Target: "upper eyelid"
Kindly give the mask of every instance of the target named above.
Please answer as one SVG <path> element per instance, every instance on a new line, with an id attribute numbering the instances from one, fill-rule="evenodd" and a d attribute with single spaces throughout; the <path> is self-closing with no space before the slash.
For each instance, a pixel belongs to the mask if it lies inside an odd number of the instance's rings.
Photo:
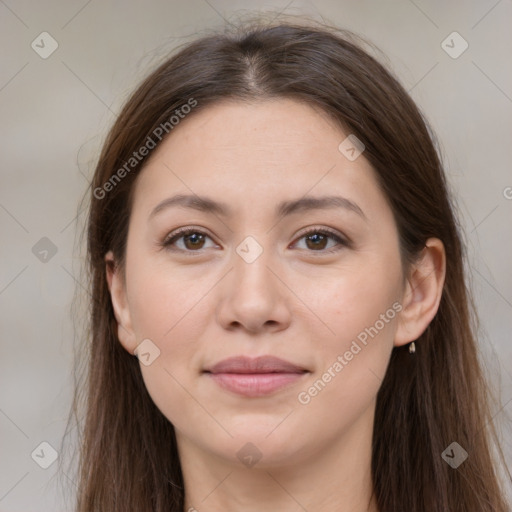
<path id="1" fill-rule="evenodd" d="M 165 236 L 162 243 L 166 243 L 174 238 L 178 239 L 191 233 L 198 233 L 203 234 L 209 237 L 213 240 L 216 238 L 208 232 L 205 228 L 201 228 L 192 226 L 188 227 L 178 228 L 172 231 Z"/>

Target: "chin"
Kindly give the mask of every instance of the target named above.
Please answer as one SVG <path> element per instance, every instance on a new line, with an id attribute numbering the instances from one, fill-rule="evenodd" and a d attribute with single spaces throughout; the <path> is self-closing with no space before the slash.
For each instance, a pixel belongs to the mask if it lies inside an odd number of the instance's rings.
<path id="1" fill-rule="evenodd" d="M 259 469 L 267 469 L 291 466 L 299 463 L 303 463 L 308 454 L 314 455 L 317 451 L 316 444 L 312 438 L 310 443 L 289 429 L 279 427 L 275 428 L 279 423 L 278 421 L 270 428 L 255 425 L 238 429 L 227 429 L 234 437 L 227 439 L 225 435 L 220 439 L 204 438 L 201 444 L 217 457 L 224 459 L 228 463 L 238 466 Z"/>

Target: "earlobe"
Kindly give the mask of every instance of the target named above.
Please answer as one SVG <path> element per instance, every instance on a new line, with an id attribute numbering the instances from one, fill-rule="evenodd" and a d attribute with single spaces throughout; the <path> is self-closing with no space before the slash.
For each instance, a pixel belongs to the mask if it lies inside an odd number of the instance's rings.
<path id="1" fill-rule="evenodd" d="M 136 337 L 132 327 L 131 318 L 128 301 L 126 295 L 126 289 L 123 277 L 119 268 L 116 264 L 112 250 L 105 255 L 106 271 L 106 277 L 114 312 L 118 327 L 118 339 L 123 346 L 129 353 L 133 355 L 136 345 Z"/>
<path id="2" fill-rule="evenodd" d="M 402 303 L 403 308 L 400 314 L 394 342 L 395 346 L 401 346 L 418 339 L 428 326 L 438 311 L 444 284 L 446 268 L 446 257 L 443 243 L 438 238 L 429 238 L 418 259 L 411 267 Z"/>

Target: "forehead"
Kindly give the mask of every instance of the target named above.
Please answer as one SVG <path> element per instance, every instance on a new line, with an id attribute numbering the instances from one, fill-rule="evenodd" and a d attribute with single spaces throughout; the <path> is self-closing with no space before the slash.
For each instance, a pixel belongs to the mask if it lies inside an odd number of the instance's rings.
<path id="1" fill-rule="evenodd" d="M 174 191 L 204 195 L 214 195 L 222 200 L 255 205 L 259 203 L 276 202 L 277 198 L 284 198 L 338 192 L 355 198 L 363 192 L 374 202 L 379 193 L 373 169 L 363 155 L 352 161 L 347 159 L 338 148 L 348 135 L 322 111 L 305 103 L 289 99 L 277 99 L 254 102 L 227 101 L 208 106 L 184 119 L 153 152 L 137 180 L 135 202 L 153 202 Z"/>
<path id="2" fill-rule="evenodd" d="M 201 153 L 208 152 L 208 157 L 222 156 L 222 158 L 242 158 L 249 153 L 257 154 L 262 162 L 279 161 L 279 165 L 283 166 L 283 160 L 294 161 L 313 157 L 317 158 L 322 151 L 327 157 L 337 149 L 342 132 L 323 112 L 302 102 L 282 98 L 255 102 L 226 101 L 209 106 L 203 110 L 195 113 L 188 118 L 171 135 L 166 142 L 167 149 L 175 151 L 184 143 L 190 148 L 197 148 Z"/>

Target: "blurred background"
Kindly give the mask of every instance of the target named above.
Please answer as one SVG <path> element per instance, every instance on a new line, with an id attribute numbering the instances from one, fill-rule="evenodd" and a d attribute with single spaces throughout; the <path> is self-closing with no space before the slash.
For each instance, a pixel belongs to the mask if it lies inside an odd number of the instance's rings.
<path id="1" fill-rule="evenodd" d="M 512 2 L 508 0 L 470 0 L 450 3 L 439 0 L 356 1 L 342 0 L 236 0 L 138 1 L 58 0 L 39 2 L 0 0 L 0 305 L 0 512 L 53 512 L 71 510 L 75 476 L 71 471 L 61 474 L 58 465 L 70 455 L 61 446 L 71 401 L 73 385 L 73 349 L 81 339 L 85 305 L 72 308 L 73 293 L 88 286 L 79 278 L 84 249 L 80 235 L 86 216 L 79 203 L 89 183 L 101 143 L 121 106 L 138 82 L 172 49 L 204 33 L 264 10 L 268 19 L 279 14 L 305 15 L 354 31 L 376 45 L 388 57 L 376 56 L 395 73 L 426 115 L 439 139 L 449 181 L 458 205 L 468 249 L 470 279 L 481 321 L 479 340 L 489 378 L 498 391 L 499 404 L 493 407 L 494 421 L 502 433 L 508 464 L 512 467 L 512 274 L 510 264 L 512 260 L 512 58 Z"/>

